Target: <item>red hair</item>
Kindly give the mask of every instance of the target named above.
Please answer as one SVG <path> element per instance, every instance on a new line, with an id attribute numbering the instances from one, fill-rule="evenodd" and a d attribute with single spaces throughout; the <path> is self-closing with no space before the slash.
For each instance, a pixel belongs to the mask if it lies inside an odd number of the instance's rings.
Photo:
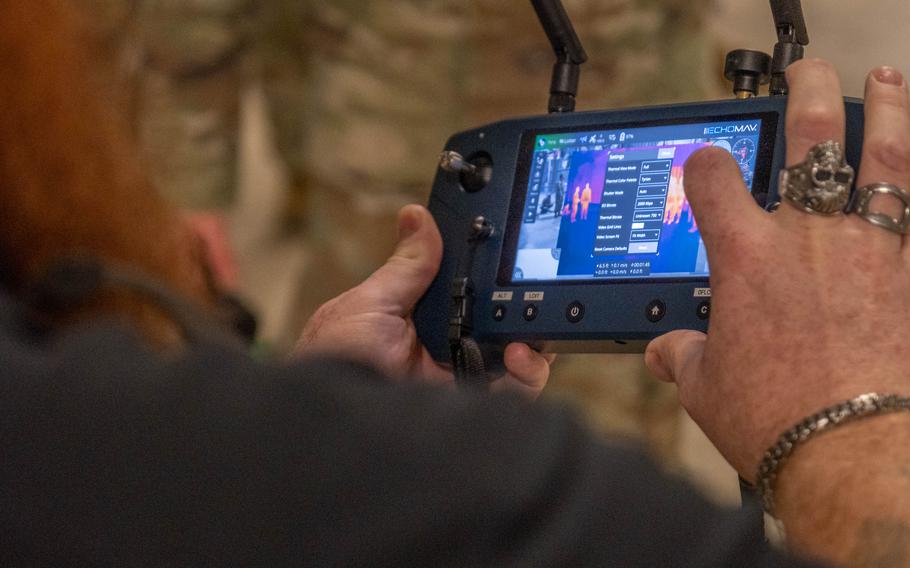
<path id="1" fill-rule="evenodd" d="M 89 253 L 105 261 L 133 266 L 169 284 L 178 291 L 203 303 L 211 300 L 195 250 L 195 242 L 174 209 L 160 198 L 143 172 L 133 138 L 117 110 L 104 103 L 113 99 L 95 74 L 104 66 L 94 59 L 70 6 L 63 0 L 6 1 L 0 21 L 0 254 L 0 281 L 15 292 L 29 285 L 53 259 L 72 252 Z"/>

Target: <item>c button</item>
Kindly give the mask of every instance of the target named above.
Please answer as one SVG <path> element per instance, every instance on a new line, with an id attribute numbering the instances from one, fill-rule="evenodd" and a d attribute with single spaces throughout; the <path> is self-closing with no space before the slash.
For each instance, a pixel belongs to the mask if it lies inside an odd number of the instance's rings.
<path id="1" fill-rule="evenodd" d="M 700 303 L 696 312 L 697 317 L 702 320 L 708 320 L 710 317 L 711 308 L 711 304 L 710 300 Z"/>

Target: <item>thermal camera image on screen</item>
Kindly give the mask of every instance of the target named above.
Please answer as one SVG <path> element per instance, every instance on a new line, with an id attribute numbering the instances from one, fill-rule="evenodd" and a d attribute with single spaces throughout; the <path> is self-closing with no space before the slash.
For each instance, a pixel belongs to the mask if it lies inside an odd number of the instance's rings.
<path id="1" fill-rule="evenodd" d="M 514 282 L 603 279 L 639 279 L 704 277 L 708 275 L 707 257 L 695 218 L 684 193 L 683 167 L 687 159 L 699 149 L 715 146 L 730 152 L 739 164 L 746 184 L 751 191 L 760 139 L 761 119 L 743 121 L 669 125 L 634 129 L 538 135 L 535 140 L 513 274 Z"/>

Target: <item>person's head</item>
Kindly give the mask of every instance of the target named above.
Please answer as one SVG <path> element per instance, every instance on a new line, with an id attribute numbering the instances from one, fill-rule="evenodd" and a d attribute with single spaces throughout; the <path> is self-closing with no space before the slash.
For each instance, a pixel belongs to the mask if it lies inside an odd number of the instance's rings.
<path id="1" fill-rule="evenodd" d="M 6 3 L 0 23 L 0 100 L 4 106 L 0 115 L 0 217 L 3 227 L 0 238 L 0 284 L 14 293 L 24 293 L 57 258 L 75 254 L 90 255 L 108 263 L 130 266 L 163 281 L 181 293 L 205 303 L 210 297 L 191 239 L 177 212 L 158 196 L 143 172 L 131 135 L 116 110 L 104 104 L 111 99 L 95 74 L 100 65 L 91 58 L 72 8 L 65 0 L 33 0 Z M 125 297 L 111 297 L 105 306 L 146 318 L 148 309 Z"/>

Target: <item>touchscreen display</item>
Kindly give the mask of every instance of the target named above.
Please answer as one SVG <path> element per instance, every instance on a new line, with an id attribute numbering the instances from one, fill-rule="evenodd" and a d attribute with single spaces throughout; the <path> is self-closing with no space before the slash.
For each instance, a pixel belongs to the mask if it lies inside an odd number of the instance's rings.
<path id="1" fill-rule="evenodd" d="M 739 165 L 747 186 L 752 189 L 760 147 L 762 120 L 758 118 L 728 122 L 695 123 L 612 130 L 535 135 L 511 282 L 610 279 L 706 278 L 709 272 L 705 248 L 683 189 L 683 166 L 691 154 L 704 147 L 717 146 L 731 153 Z"/>

